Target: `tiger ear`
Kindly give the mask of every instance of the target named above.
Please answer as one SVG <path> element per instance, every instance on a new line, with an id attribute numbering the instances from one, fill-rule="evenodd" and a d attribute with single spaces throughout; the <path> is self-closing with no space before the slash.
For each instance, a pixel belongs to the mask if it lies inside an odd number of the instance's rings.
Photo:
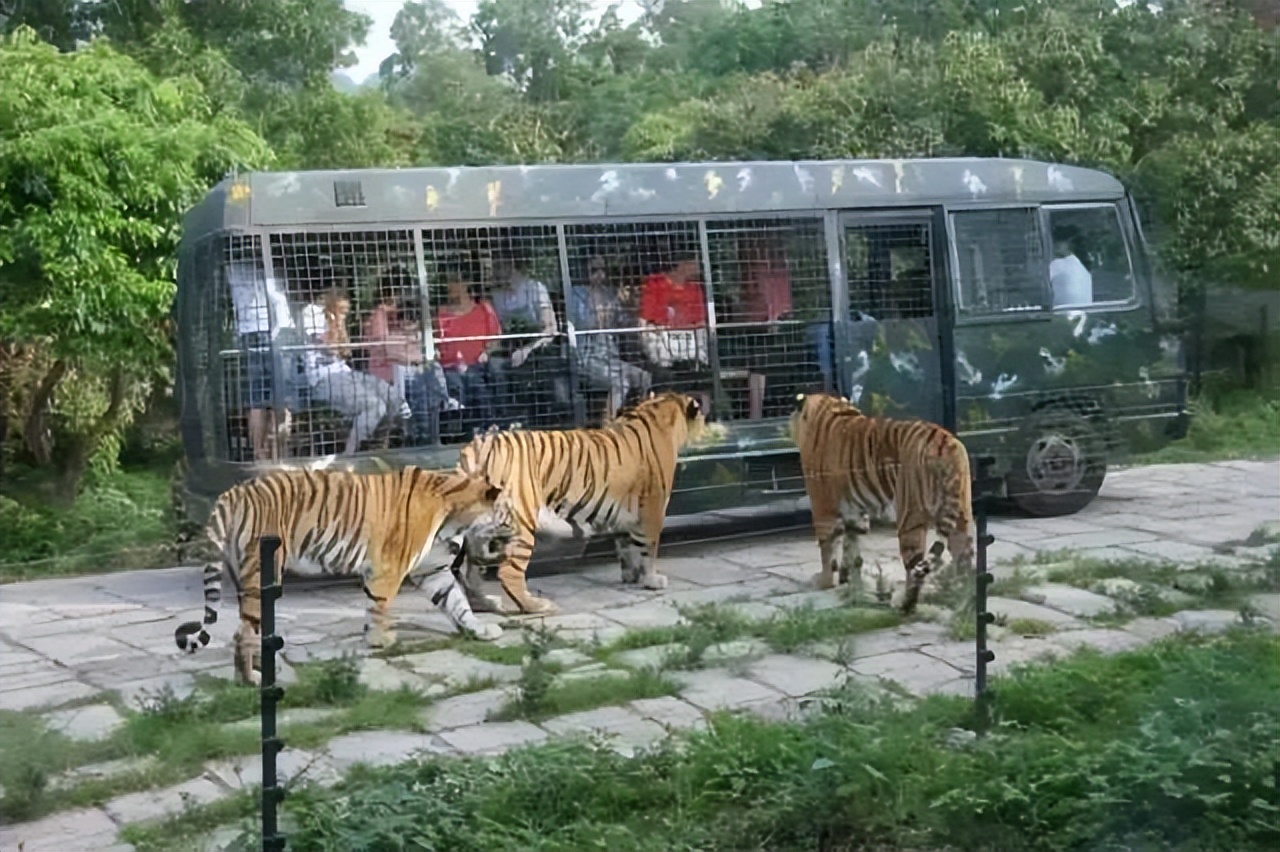
<path id="1" fill-rule="evenodd" d="M 656 390 L 651 388 L 648 393 L 646 399 L 652 399 L 656 398 L 657 394 Z"/>
<path id="2" fill-rule="evenodd" d="M 486 490 L 484 498 L 486 502 L 495 502 L 502 493 L 502 489 L 494 485 L 490 484 Z"/>
<path id="3" fill-rule="evenodd" d="M 798 393 L 795 398 L 793 410 L 796 412 L 802 411 L 808 394 L 803 393 Z"/>

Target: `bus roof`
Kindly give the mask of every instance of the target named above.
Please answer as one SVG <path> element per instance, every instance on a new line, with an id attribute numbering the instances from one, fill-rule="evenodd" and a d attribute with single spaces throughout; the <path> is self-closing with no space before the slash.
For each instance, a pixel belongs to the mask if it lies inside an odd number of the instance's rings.
<path id="1" fill-rule="evenodd" d="M 351 226 L 433 226 L 507 224 L 616 217 L 693 217 L 742 214 L 813 214 L 826 209 L 885 208 L 977 203 L 1008 204 L 1120 199 L 1124 194 L 1122 183 L 1103 171 L 1030 160 L 995 158 L 934 158 L 930 159 L 606 164 L 342 170 L 248 173 L 223 179 L 185 218 L 186 240 L 228 229 Z"/>

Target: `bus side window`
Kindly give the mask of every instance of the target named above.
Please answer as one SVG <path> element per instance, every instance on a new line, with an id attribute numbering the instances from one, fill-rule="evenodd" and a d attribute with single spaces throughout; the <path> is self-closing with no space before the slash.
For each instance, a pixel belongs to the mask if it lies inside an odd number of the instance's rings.
<path id="1" fill-rule="evenodd" d="M 1123 304 L 1131 301 L 1135 295 L 1135 279 L 1129 251 L 1121 226 L 1118 208 L 1113 204 L 1045 208 L 1053 254 L 1049 269 L 1054 308 L 1076 308 L 1104 304 Z"/>
<path id="2" fill-rule="evenodd" d="M 1046 310 L 1048 265 L 1045 261 L 1038 214 L 1033 208 L 958 211 L 951 214 L 957 262 L 958 307 L 962 317 L 977 317 Z"/>

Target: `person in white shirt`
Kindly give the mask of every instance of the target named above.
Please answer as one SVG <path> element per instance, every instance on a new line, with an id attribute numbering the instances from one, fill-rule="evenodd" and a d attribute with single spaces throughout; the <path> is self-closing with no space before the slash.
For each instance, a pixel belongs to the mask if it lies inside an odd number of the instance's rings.
<path id="1" fill-rule="evenodd" d="M 1083 306 L 1092 304 L 1092 277 L 1089 271 L 1073 252 L 1070 239 L 1066 237 L 1056 237 L 1054 245 L 1055 260 L 1051 261 L 1049 269 L 1054 308 L 1069 306 Z"/>
<path id="2" fill-rule="evenodd" d="M 349 340 L 345 323 L 351 306 L 347 294 L 337 287 L 329 287 L 317 300 L 303 309 L 303 327 L 311 342 L 319 345 L 308 350 L 305 357 L 305 370 L 312 397 L 344 415 L 352 418 L 352 427 L 346 442 L 344 454 L 353 455 L 374 433 L 384 417 L 394 413 L 406 420 L 411 417 L 411 409 L 392 385 L 370 374 L 353 370 L 345 360 L 349 355 Z"/>
<path id="3" fill-rule="evenodd" d="M 274 390 L 276 367 L 273 345 L 282 330 L 295 328 L 286 297 L 280 285 L 283 276 L 264 276 L 261 268 L 251 260 L 239 260 L 228 265 L 226 274 L 235 317 L 236 328 L 243 354 L 245 403 L 248 407 L 248 432 L 255 462 L 279 457 L 281 439 L 290 429 L 290 414 L 288 408 L 283 408 L 283 421 L 277 429 Z"/>

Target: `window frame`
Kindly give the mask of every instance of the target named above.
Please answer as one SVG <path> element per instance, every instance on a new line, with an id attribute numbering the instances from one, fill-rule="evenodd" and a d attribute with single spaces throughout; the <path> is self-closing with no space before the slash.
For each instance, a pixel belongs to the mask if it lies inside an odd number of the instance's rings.
<path id="1" fill-rule="evenodd" d="M 1041 303 L 1037 308 L 1020 311 L 1009 311 L 978 313 L 967 313 L 963 297 L 959 251 L 959 246 L 956 237 L 956 214 L 1008 211 L 1029 211 L 1044 255 L 1046 251 L 1045 221 L 1041 211 L 1044 205 L 1033 203 L 1008 203 L 1004 204 L 983 204 L 949 205 L 944 208 L 949 267 L 949 294 L 952 301 L 954 324 L 960 326 L 1047 320 L 1052 316 L 1052 299 L 1047 262 L 1042 264 L 1040 280 Z"/>
<path id="2" fill-rule="evenodd" d="M 1052 292 L 1050 292 L 1050 313 L 1061 314 L 1072 312 L 1101 313 L 1131 310 L 1139 306 L 1140 302 L 1137 270 L 1135 265 L 1133 249 L 1121 210 L 1119 201 L 1086 201 L 1080 202 L 1045 204 L 1040 206 L 1042 221 L 1041 227 L 1046 243 L 1046 255 L 1052 262 L 1052 241 L 1051 214 L 1056 211 L 1110 208 L 1115 218 L 1116 226 L 1124 248 L 1129 271 L 1130 289 L 1128 297 L 1122 300 L 1093 301 L 1087 305 L 1065 305 L 1058 307 L 1052 306 Z"/>

